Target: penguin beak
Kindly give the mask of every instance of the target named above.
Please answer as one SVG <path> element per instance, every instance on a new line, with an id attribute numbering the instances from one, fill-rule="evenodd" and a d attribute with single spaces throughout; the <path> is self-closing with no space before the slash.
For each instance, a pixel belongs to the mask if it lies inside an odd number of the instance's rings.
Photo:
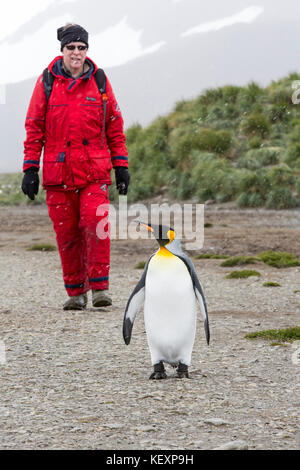
<path id="1" fill-rule="evenodd" d="M 145 228 L 149 231 L 153 233 L 154 233 L 154 229 L 149 225 L 143 224 L 145 223 L 140 223 L 141 226 Z"/>
<path id="2" fill-rule="evenodd" d="M 140 221 L 136 220 L 135 222 L 140 226 L 144 227 L 145 228 L 149 231 L 153 233 L 154 233 L 154 229 L 151 226 L 151 225 L 146 224 Z"/>

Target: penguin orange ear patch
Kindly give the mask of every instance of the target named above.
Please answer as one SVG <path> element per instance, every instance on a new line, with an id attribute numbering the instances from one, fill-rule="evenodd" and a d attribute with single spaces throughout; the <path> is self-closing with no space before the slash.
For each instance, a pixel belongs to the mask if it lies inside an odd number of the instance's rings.
<path id="1" fill-rule="evenodd" d="M 167 233 L 167 235 L 171 243 L 174 239 L 175 237 L 175 232 L 173 230 L 169 230 Z"/>

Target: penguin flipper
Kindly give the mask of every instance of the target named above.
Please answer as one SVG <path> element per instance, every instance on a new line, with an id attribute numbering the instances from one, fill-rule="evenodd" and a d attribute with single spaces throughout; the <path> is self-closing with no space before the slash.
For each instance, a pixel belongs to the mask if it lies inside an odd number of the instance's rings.
<path id="1" fill-rule="evenodd" d="M 190 274 L 193 284 L 195 295 L 199 304 L 202 317 L 203 320 L 207 344 L 209 344 L 210 338 L 210 333 L 208 315 L 206 302 L 202 287 L 199 280 L 194 266 L 192 262 L 189 257 L 182 253 L 181 256 L 177 255 L 185 264 Z"/>
<path id="2" fill-rule="evenodd" d="M 130 297 L 127 304 L 123 322 L 123 337 L 126 344 L 127 345 L 130 343 L 132 330 L 135 318 L 143 303 L 145 298 L 145 286 L 140 286 L 140 282 L 139 282 Z"/>
<path id="3" fill-rule="evenodd" d="M 202 288 L 201 291 L 194 285 L 195 294 L 199 304 L 202 316 L 204 322 L 204 326 L 207 344 L 209 345 L 210 337 L 209 321 L 208 318 L 206 303 Z M 200 287 L 201 289 L 201 284 Z"/>
<path id="4" fill-rule="evenodd" d="M 149 259 L 146 265 L 141 278 L 130 296 L 126 306 L 124 318 L 123 323 L 123 336 L 126 346 L 130 343 L 133 325 L 136 316 L 144 302 L 145 298 L 145 281 L 149 263 L 153 255 Z"/>

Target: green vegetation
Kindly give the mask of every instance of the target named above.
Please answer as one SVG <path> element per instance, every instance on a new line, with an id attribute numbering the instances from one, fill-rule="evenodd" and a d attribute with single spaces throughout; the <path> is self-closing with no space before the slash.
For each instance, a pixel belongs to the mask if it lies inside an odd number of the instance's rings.
<path id="1" fill-rule="evenodd" d="M 300 266 L 300 263 L 297 257 L 292 254 L 287 252 L 282 252 L 266 251 L 259 254 L 258 258 L 266 264 L 277 268 L 285 268 L 297 266 Z"/>
<path id="2" fill-rule="evenodd" d="M 230 257 L 226 255 L 217 254 L 214 254 L 202 253 L 204 254 L 199 254 L 194 257 L 196 259 L 225 259 Z"/>
<path id="3" fill-rule="evenodd" d="M 270 209 L 280 209 L 300 207 L 300 143 L 298 142 L 300 133 L 300 106 L 292 104 L 292 81 L 300 79 L 300 75 L 291 74 L 263 89 L 256 82 L 243 87 L 229 85 L 213 89 L 209 89 L 194 100 L 178 102 L 172 111 L 168 115 L 159 117 L 145 128 L 137 124 L 127 129 L 127 140 L 132 178 L 132 183 L 129 193 L 129 200 L 133 201 L 154 196 L 160 193 L 162 186 L 168 187 L 169 196 L 179 200 L 190 199 L 201 203 L 211 198 L 218 203 L 235 201 L 239 208 L 264 207 Z"/>
<path id="4" fill-rule="evenodd" d="M 229 85 L 204 91 L 201 95 L 192 100 L 184 100 L 177 103 L 169 114 L 159 117 L 146 127 L 136 124 L 127 129 L 126 138 L 130 160 L 131 184 L 128 196 L 129 202 L 151 198 L 161 193 L 163 186 L 169 197 L 179 200 L 191 200 L 201 203 L 210 199 L 220 203 L 234 201 L 239 208 L 249 208 L 286 209 L 300 207 L 300 105 L 294 105 L 291 100 L 293 92 L 292 83 L 300 78 L 299 74 L 293 73 L 280 80 L 271 82 L 266 88 L 252 82 L 243 87 Z M 0 204 L 36 204 L 45 200 L 44 193 L 41 189 L 38 198 L 33 202 L 23 195 L 20 188 L 22 173 L 15 175 L 0 175 Z M 118 196 L 114 183 L 110 189 L 110 200 L 116 200 Z"/>
<path id="5" fill-rule="evenodd" d="M 263 139 L 270 134 L 271 129 L 271 125 L 270 121 L 267 116 L 264 115 L 261 111 L 250 113 L 241 123 L 242 131 L 244 134 L 249 135 L 253 137 L 255 135 Z"/>
<path id="6" fill-rule="evenodd" d="M 56 247 L 54 245 L 46 243 L 39 243 L 41 244 L 37 244 L 33 245 L 26 250 L 28 251 L 55 251 L 56 249 Z"/>
<path id="7" fill-rule="evenodd" d="M 240 270 L 238 271 L 232 271 L 229 275 L 225 276 L 225 278 L 230 279 L 240 279 L 247 278 L 253 276 L 258 276 L 262 275 L 258 272 L 253 270 Z"/>
<path id="8" fill-rule="evenodd" d="M 225 267 L 239 266 L 247 264 L 253 264 L 260 261 L 268 265 L 278 268 L 284 268 L 298 266 L 300 265 L 298 258 L 294 255 L 290 253 L 286 252 L 277 252 L 269 250 L 261 253 L 256 256 L 246 256 L 242 255 L 238 256 L 230 257 L 220 264 L 220 266 Z"/>
<path id="9" fill-rule="evenodd" d="M 254 264 L 258 259 L 254 257 L 248 256 L 234 256 L 236 257 L 232 257 L 223 262 L 222 262 L 220 266 L 225 267 L 229 267 L 241 265 L 250 264 Z"/>
<path id="10" fill-rule="evenodd" d="M 134 267 L 134 269 L 144 269 L 144 268 L 146 264 L 146 262 L 142 261 L 140 262 L 138 262 Z"/>
<path id="11" fill-rule="evenodd" d="M 281 287 L 281 285 L 279 283 L 271 281 L 267 282 L 266 281 L 263 285 L 263 287 Z"/>
<path id="12" fill-rule="evenodd" d="M 247 334 L 245 338 L 249 339 L 253 339 L 260 338 L 271 340 L 275 340 L 279 342 L 292 342 L 296 340 L 300 340 L 300 326 L 295 326 L 297 327 L 292 327 L 284 329 L 276 329 L 264 330 Z"/>

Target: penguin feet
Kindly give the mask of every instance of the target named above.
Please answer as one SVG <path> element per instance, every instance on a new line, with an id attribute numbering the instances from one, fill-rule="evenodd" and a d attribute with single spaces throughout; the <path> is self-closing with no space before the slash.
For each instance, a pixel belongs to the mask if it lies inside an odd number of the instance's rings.
<path id="1" fill-rule="evenodd" d="M 164 365 L 162 361 L 160 361 L 160 362 L 154 365 L 154 372 L 150 375 L 149 379 L 153 380 L 157 380 L 166 379 L 167 377 L 165 370 Z"/>
<path id="2" fill-rule="evenodd" d="M 180 362 L 177 368 L 177 378 L 189 378 L 188 370 L 188 366 L 187 365 Z"/>

